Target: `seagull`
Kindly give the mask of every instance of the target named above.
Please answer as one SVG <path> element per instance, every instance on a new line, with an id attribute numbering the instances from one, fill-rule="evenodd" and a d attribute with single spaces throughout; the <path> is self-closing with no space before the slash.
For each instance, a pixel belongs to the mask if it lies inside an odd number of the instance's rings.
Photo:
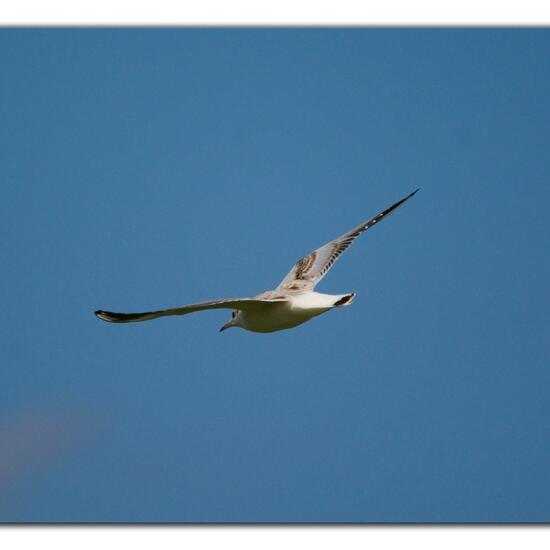
<path id="1" fill-rule="evenodd" d="M 332 295 L 315 292 L 315 287 L 345 250 L 347 250 L 357 237 L 394 211 L 417 193 L 419 188 L 377 215 L 348 232 L 299 259 L 275 290 L 265 291 L 254 297 L 217 300 L 192 304 L 170 309 L 138 313 L 117 313 L 101 310 L 95 311 L 95 315 L 101 320 L 113 323 L 124 323 L 145 321 L 167 316 L 184 315 L 198 311 L 214 309 L 233 309 L 231 319 L 221 327 L 220 332 L 232 327 L 239 327 L 253 332 L 266 333 L 292 328 L 332 309 L 350 305 L 355 297 L 355 293 Z"/>

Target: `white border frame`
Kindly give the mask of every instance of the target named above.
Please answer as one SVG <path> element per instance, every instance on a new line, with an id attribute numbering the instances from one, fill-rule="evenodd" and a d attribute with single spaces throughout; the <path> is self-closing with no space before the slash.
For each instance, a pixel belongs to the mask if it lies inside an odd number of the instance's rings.
<path id="1" fill-rule="evenodd" d="M 491 26 L 544 25 L 550 23 L 550 3 L 544 0 L 465 0 L 449 2 L 442 0 L 280 0 L 276 1 L 246 0 L 161 0 L 149 1 L 131 0 L 97 0 L 90 2 L 71 0 L 3 0 L 0 15 L 0 25 L 109 25 L 169 25 L 248 26 L 252 25 L 319 26 L 359 26 L 363 25 L 394 26 L 487 25 Z"/>
<path id="2" fill-rule="evenodd" d="M 328 1 L 281 0 L 271 3 L 254 0 L 159 0 L 144 2 L 125 0 L 97 0 L 89 4 L 72 0 L 3 0 L 0 16 L 0 26 L 275 26 L 543 26 L 550 24 L 550 2 L 533 0 L 501 1 L 464 0 L 450 3 L 439 0 L 388 0 L 381 2 L 344 0 Z M 532 550 L 549 547 L 550 531 L 549 526 L 340 526 L 168 526 L 164 527 L 142 526 L 111 527 L 107 526 L 28 526 L 24 527 L 0 525 L 0 542 L 4 548 L 41 547 L 92 549 L 128 545 L 134 550 L 159 546 L 164 549 L 181 548 L 184 543 L 194 548 L 236 548 L 240 550 L 305 547 L 315 546 L 315 550 L 340 547 L 352 550 L 372 543 L 375 548 L 410 548 L 458 550 L 498 545 L 499 550 L 526 547 Z"/>

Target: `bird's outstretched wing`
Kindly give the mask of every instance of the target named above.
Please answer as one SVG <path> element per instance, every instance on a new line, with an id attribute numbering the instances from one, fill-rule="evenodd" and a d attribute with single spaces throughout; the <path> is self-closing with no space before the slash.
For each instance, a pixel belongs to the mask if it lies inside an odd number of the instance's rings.
<path id="1" fill-rule="evenodd" d="M 156 311 L 137 313 L 117 313 L 100 310 L 94 312 L 98 318 L 108 322 L 119 323 L 124 323 L 150 320 L 165 316 L 184 315 L 198 311 L 212 309 L 233 309 L 247 311 L 261 310 L 286 300 L 283 298 L 267 299 L 249 298 L 238 298 L 203 302 L 170 309 Z"/>
<path id="2" fill-rule="evenodd" d="M 377 215 L 357 227 L 334 240 L 317 249 L 301 259 L 296 263 L 277 288 L 277 290 L 304 291 L 313 289 L 316 285 L 326 274 L 338 258 L 353 242 L 358 236 L 398 208 L 414 195 L 419 189 L 415 191 Z"/>

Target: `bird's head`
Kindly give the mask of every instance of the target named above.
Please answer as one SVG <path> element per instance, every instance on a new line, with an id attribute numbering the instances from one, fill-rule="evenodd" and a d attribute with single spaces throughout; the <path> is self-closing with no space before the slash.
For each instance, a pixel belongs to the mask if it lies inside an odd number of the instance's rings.
<path id="1" fill-rule="evenodd" d="M 241 312 L 238 310 L 233 310 L 231 319 L 221 327 L 220 332 L 222 332 L 227 329 L 232 327 L 241 326 L 241 318 L 240 320 Z"/>

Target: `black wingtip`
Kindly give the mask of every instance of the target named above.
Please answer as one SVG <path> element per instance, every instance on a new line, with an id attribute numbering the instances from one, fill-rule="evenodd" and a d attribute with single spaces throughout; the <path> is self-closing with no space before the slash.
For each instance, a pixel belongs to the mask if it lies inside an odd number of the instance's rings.
<path id="1" fill-rule="evenodd" d="M 112 322 L 113 322 L 113 320 L 108 312 L 101 310 L 96 310 L 94 313 L 97 318 L 103 321 Z"/>
<path id="2" fill-rule="evenodd" d="M 414 196 L 421 188 L 417 188 L 416 190 L 412 192 L 409 196 L 410 197 Z"/>

